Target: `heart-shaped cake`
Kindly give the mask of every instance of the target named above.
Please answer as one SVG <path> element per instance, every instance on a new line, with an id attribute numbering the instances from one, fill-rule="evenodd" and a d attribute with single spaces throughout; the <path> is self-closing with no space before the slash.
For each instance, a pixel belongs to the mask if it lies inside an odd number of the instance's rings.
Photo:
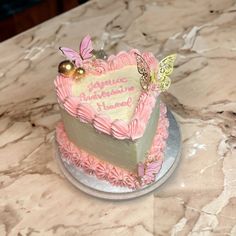
<path id="1" fill-rule="evenodd" d="M 55 81 L 55 85 L 63 123 L 58 124 L 56 131 L 56 139 L 63 159 L 71 165 L 81 168 L 87 173 L 95 175 L 99 179 L 105 180 L 116 186 L 125 186 L 131 188 L 138 188 L 153 182 L 162 165 L 166 140 L 168 136 L 168 120 L 166 116 L 166 108 L 160 101 L 159 97 L 160 91 L 167 89 L 170 84 L 169 74 L 173 71 L 174 54 L 161 60 L 160 69 L 158 62 L 152 53 L 142 53 L 135 49 L 109 56 L 107 60 L 98 59 L 92 55 L 93 51 L 90 36 L 85 36 L 80 45 L 80 53 L 68 48 L 60 48 L 69 60 L 59 63 L 59 74 Z"/>
<path id="2" fill-rule="evenodd" d="M 158 63 L 154 56 L 150 53 L 145 53 L 141 54 L 136 50 L 132 50 L 128 52 L 120 52 L 117 56 L 111 55 L 107 61 L 99 59 L 85 61 L 83 65 L 87 74 L 82 78 L 78 80 L 59 75 L 55 83 L 57 89 L 57 93 L 60 103 L 68 113 L 84 122 L 90 123 L 98 130 L 102 132 L 113 136 L 118 139 L 130 139 L 134 140 L 142 136 L 145 130 L 146 126 L 155 104 L 159 92 L 151 90 L 147 92 L 143 90 L 140 84 L 141 75 L 138 71 L 137 67 L 136 54 L 140 54 L 152 69 L 157 71 Z"/>

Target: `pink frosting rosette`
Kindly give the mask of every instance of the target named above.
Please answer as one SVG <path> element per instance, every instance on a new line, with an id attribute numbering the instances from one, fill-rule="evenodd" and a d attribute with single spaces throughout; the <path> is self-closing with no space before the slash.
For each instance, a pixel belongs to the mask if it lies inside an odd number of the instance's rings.
<path id="1" fill-rule="evenodd" d="M 64 142 L 64 137 L 65 139 L 66 135 L 64 131 L 64 127 L 62 122 L 61 122 L 57 124 L 56 129 L 56 136 L 59 137 L 61 137 L 56 140 L 59 142 Z"/>
<path id="2" fill-rule="evenodd" d="M 127 176 L 125 172 L 126 171 L 124 171 L 117 167 L 113 166 L 113 167 L 110 172 L 108 176 L 109 183 L 110 181 L 113 185 L 120 186 L 125 186 L 125 184 L 124 180 L 125 180 Z"/>
<path id="3" fill-rule="evenodd" d="M 162 154 L 158 153 L 151 154 L 149 151 L 148 156 L 145 161 L 146 162 L 152 162 L 160 158 L 157 158 Z"/>
<path id="4" fill-rule="evenodd" d="M 96 60 L 89 61 L 84 64 L 84 68 L 86 72 L 87 71 L 88 74 L 99 75 L 101 75 L 109 71 L 109 66 L 107 62 L 103 60 L 99 59 L 94 59 Z"/>
<path id="5" fill-rule="evenodd" d="M 81 162 L 80 164 L 81 168 L 83 168 L 84 170 L 84 168 L 87 164 L 89 158 L 89 154 L 84 151 L 81 149 L 80 148 L 81 154 L 80 158 Z"/>
<path id="6" fill-rule="evenodd" d="M 159 127 L 158 128 L 158 135 L 161 136 L 165 141 L 168 137 L 168 129 L 167 131 L 168 126 L 161 126 Z"/>
<path id="7" fill-rule="evenodd" d="M 95 174 L 96 172 L 97 167 L 98 165 L 98 161 L 94 158 L 92 156 L 88 156 L 83 166 L 84 169 L 87 173 L 91 174 Z"/>
<path id="8" fill-rule="evenodd" d="M 80 158 L 80 150 L 72 143 L 70 143 L 70 152 L 73 160 L 71 161 L 74 161 Z"/>
<path id="9" fill-rule="evenodd" d="M 167 112 L 167 108 L 162 102 L 160 105 L 161 113 L 163 116 L 164 117 Z"/>
<path id="10" fill-rule="evenodd" d="M 134 140 L 141 137 L 145 128 L 145 126 L 144 122 L 140 121 L 137 119 L 133 119 L 129 124 L 128 126 L 129 132 L 128 132 L 131 139 Z"/>
<path id="11" fill-rule="evenodd" d="M 76 158 L 74 161 L 75 166 L 79 168 L 81 168 L 83 165 L 83 163 L 81 159 L 80 158 Z"/>
<path id="12" fill-rule="evenodd" d="M 139 182 L 137 180 L 137 176 L 135 176 L 132 174 L 126 174 L 124 180 L 124 186 L 126 186 L 132 189 L 135 189 L 139 187 Z"/>
<path id="13" fill-rule="evenodd" d="M 161 121 L 161 122 L 160 126 L 167 127 L 168 129 L 169 126 L 169 122 L 167 118 L 166 120 L 164 116 Z M 163 116 L 165 115 L 167 114 L 163 114 Z"/>
<path id="14" fill-rule="evenodd" d="M 72 144 L 66 140 L 63 141 L 66 142 L 67 146 L 66 150 L 65 147 L 63 150 L 59 150 L 62 151 L 63 155 L 63 159 L 64 158 L 68 161 L 72 163 L 74 163 L 75 159 L 76 159 L 76 155 L 74 151 L 74 148 Z M 62 139 L 61 142 L 62 143 L 63 143 Z"/>
<path id="15" fill-rule="evenodd" d="M 159 139 L 155 140 L 155 145 L 152 145 L 152 146 L 148 153 L 150 153 L 148 154 L 152 156 L 154 155 L 158 155 L 159 152 L 162 152 L 165 145 L 164 141 L 162 139 Z"/>
<path id="16" fill-rule="evenodd" d="M 113 167 L 111 164 L 103 162 L 99 162 L 101 163 L 98 163 L 96 170 L 96 176 L 100 179 L 108 179 L 109 174 Z"/>

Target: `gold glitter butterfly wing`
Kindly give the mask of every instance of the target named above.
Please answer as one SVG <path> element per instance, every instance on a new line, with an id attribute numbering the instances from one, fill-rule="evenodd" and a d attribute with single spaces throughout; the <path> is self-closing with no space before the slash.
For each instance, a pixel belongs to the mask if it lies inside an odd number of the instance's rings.
<path id="1" fill-rule="evenodd" d="M 166 57 L 160 62 L 159 67 L 158 78 L 159 76 L 159 86 L 161 90 L 161 91 L 165 91 L 170 87 L 171 81 L 169 77 L 169 76 L 173 71 L 174 63 L 176 58 L 176 54 L 173 54 Z"/>
<path id="2" fill-rule="evenodd" d="M 140 84 L 143 90 L 146 90 L 144 91 L 148 90 L 149 84 L 148 80 L 147 82 L 147 76 L 149 75 L 144 74 L 146 75 L 142 75 L 140 79 Z"/>
<path id="3" fill-rule="evenodd" d="M 137 64 L 137 66 L 138 72 L 142 75 L 140 79 L 140 84 L 141 86 L 145 91 L 148 90 L 149 85 L 151 81 L 150 73 L 150 69 L 148 65 L 142 56 L 136 53 L 135 53 Z"/>

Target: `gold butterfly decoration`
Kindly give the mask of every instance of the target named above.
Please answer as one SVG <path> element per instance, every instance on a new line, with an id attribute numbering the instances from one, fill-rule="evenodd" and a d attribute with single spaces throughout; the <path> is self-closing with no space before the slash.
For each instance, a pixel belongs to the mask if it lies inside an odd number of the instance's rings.
<path id="1" fill-rule="evenodd" d="M 137 68 L 139 73 L 142 75 L 140 79 L 140 84 L 143 90 L 147 91 L 151 82 L 150 69 L 148 65 L 142 56 L 136 53 L 135 53 L 137 64 Z"/>
<path id="2" fill-rule="evenodd" d="M 159 84 L 161 91 L 165 91 L 170 87 L 171 81 L 169 77 L 169 76 L 173 71 L 174 63 L 176 58 L 176 54 L 172 54 L 166 57 L 160 62 L 159 67 L 158 78 Z"/>
<path id="3" fill-rule="evenodd" d="M 159 70 L 157 76 L 154 71 L 153 73 L 150 69 L 150 68 L 142 56 L 136 53 L 135 53 L 137 64 L 137 68 L 139 73 L 142 75 L 140 79 L 140 84 L 143 90 L 147 91 L 152 83 L 158 84 L 158 86 L 162 92 L 166 91 L 170 86 L 171 82 L 169 75 L 173 72 L 174 62 L 176 58 L 176 54 L 173 54 L 166 57 L 159 63 Z"/>

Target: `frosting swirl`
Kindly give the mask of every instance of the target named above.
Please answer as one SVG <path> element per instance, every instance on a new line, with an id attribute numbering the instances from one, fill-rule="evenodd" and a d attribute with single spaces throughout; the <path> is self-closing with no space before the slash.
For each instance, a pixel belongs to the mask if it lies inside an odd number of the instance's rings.
<path id="1" fill-rule="evenodd" d="M 129 138 L 129 131 L 128 124 L 125 122 L 121 120 L 117 120 L 113 122 L 111 127 L 111 131 L 113 136 L 119 139 L 125 139 Z"/>

